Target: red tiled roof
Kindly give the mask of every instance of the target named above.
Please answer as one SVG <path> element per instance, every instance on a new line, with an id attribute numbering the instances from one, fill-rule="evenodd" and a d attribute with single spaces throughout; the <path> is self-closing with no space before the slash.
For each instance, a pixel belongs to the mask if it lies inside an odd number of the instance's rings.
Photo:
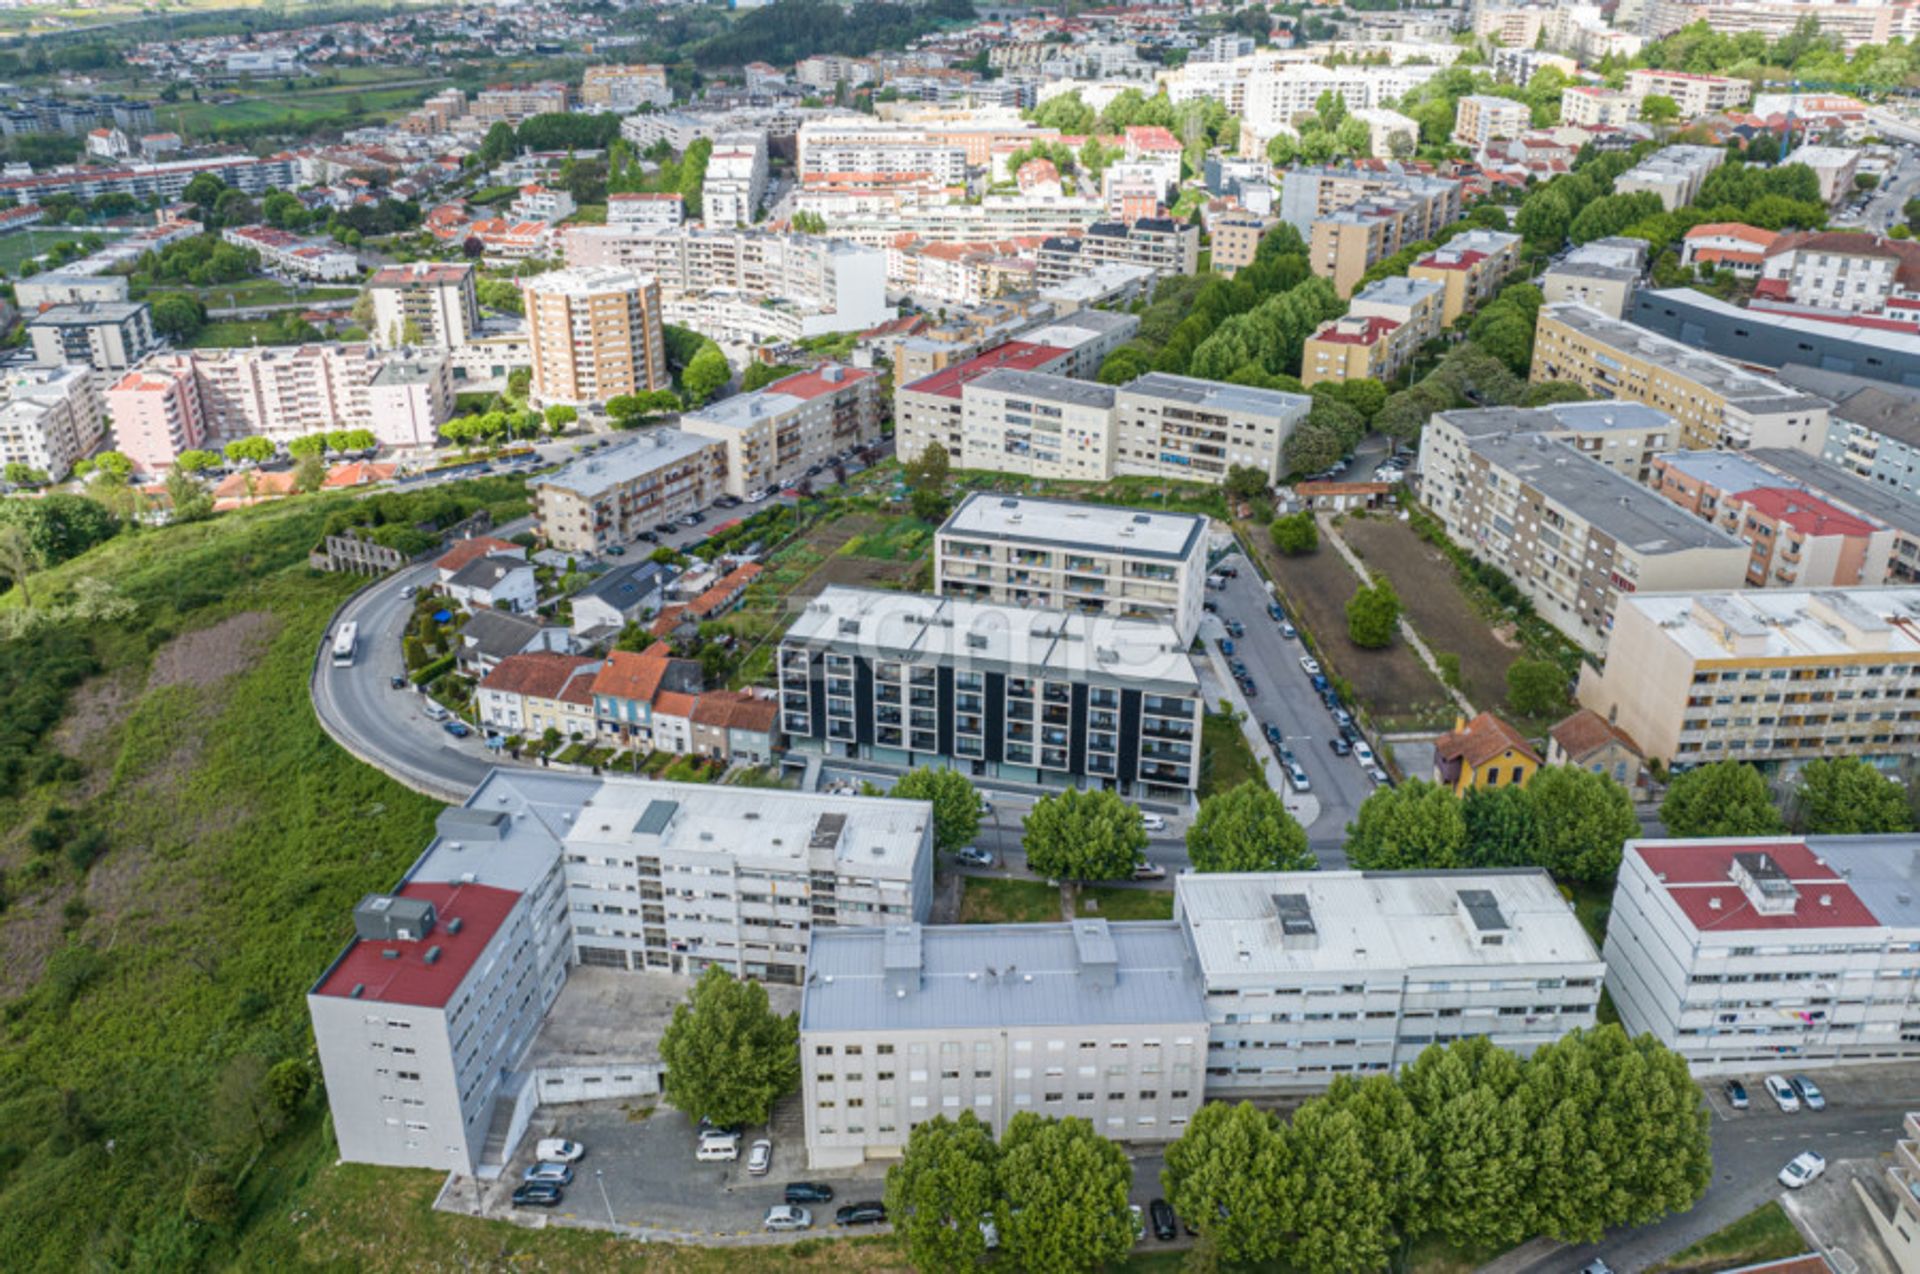
<path id="1" fill-rule="evenodd" d="M 1538 763 L 1540 758 L 1514 728 L 1489 712 L 1482 712 L 1463 728 L 1446 733 L 1435 744 L 1436 755 L 1446 760 L 1463 759 L 1470 765 L 1477 767 L 1509 750 L 1518 752 Z"/>
<path id="2" fill-rule="evenodd" d="M 966 384 L 988 372 L 1003 368 L 1018 370 L 1037 370 L 1067 353 L 1065 349 L 1022 341 L 1010 341 L 963 362 L 944 369 L 904 387 L 910 392 L 957 398 Z"/>
<path id="3" fill-rule="evenodd" d="M 1473 250 L 1451 252 L 1443 248 L 1416 262 L 1417 267 L 1451 270 L 1465 270 L 1487 258 L 1487 254 Z"/>
<path id="4" fill-rule="evenodd" d="M 501 660 L 480 684 L 482 689 L 547 699 L 558 699 L 578 671 L 593 664 L 592 659 L 546 651 L 511 655 Z"/>
<path id="5" fill-rule="evenodd" d="M 873 370 L 844 367 L 838 364 L 828 364 L 808 371 L 797 373 L 765 386 L 766 392 L 787 394 L 801 399 L 810 400 L 823 395 L 833 393 L 876 375 Z M 829 380 L 825 374 L 832 368 L 838 368 L 839 380 Z"/>
<path id="6" fill-rule="evenodd" d="M 592 685 L 592 692 L 599 695 L 650 703 L 669 667 L 672 656 L 671 647 L 663 643 L 657 643 L 640 652 L 615 651 L 608 655 Z"/>
<path id="7" fill-rule="evenodd" d="M 1684 239 L 1688 241 L 1707 238 L 1728 237 L 1749 241 L 1763 248 L 1770 246 L 1781 236 L 1777 233 L 1742 223 L 1709 223 L 1696 226 L 1686 232 Z"/>
<path id="8" fill-rule="evenodd" d="M 1549 734 L 1570 759 L 1576 762 L 1610 743 L 1618 743 L 1639 756 L 1640 750 L 1631 738 L 1591 709 L 1581 709 L 1551 727 Z"/>
<path id="9" fill-rule="evenodd" d="M 690 718 L 698 701 L 696 696 L 681 692 L 668 692 L 658 695 L 653 704 L 654 716 L 660 716 Z"/>
<path id="10" fill-rule="evenodd" d="M 759 563 L 747 563 L 734 569 L 695 599 L 688 608 L 696 617 L 708 617 L 726 608 L 763 569 Z"/>
<path id="11" fill-rule="evenodd" d="M 1875 527 L 1804 490 L 1779 487 L 1765 487 L 1736 493 L 1735 498 L 1742 501 L 1758 512 L 1807 535 L 1863 537 L 1873 535 Z"/>
<path id="12" fill-rule="evenodd" d="M 777 705 L 771 699 L 763 699 L 744 692 L 716 691 L 701 695 L 694 708 L 692 719 L 695 723 L 717 728 L 742 729 L 771 734 L 777 715 Z"/>
<path id="13" fill-rule="evenodd" d="M 1722 931 L 1875 927 L 1879 921 L 1838 872 L 1826 866 L 1803 842 L 1754 843 L 1737 841 L 1694 841 L 1643 844 L 1633 847 L 1696 929 Z M 1766 853 L 1796 886 L 1799 895 L 1792 912 L 1765 915 L 1754 909 L 1743 890 L 1731 880 L 1730 873 L 1735 853 Z"/>
<path id="14" fill-rule="evenodd" d="M 509 542 L 488 536 L 473 536 L 458 543 L 435 562 L 436 569 L 445 572 L 456 572 L 478 558 L 494 553 L 519 554 L 524 553 L 520 547 Z"/>
<path id="15" fill-rule="evenodd" d="M 470 263 L 423 263 L 390 266 L 377 271 L 369 281 L 369 286 L 402 285 L 410 283 L 436 283 L 455 282 L 472 273 L 474 268 Z"/>
<path id="16" fill-rule="evenodd" d="M 488 885 L 412 882 L 401 887 L 397 896 L 430 902 L 436 911 L 435 924 L 423 940 L 383 942 L 356 939 L 315 990 L 316 994 L 347 998 L 356 985 L 365 988 L 359 998 L 372 1002 L 444 1008 L 521 896 L 516 892 Z M 458 933 L 451 931 L 451 920 L 461 921 Z M 433 963 L 426 960 L 429 951 L 438 949 Z M 397 951 L 397 958 L 386 958 L 386 951 Z"/>
<path id="17" fill-rule="evenodd" d="M 1382 336 L 1401 326 L 1398 321 L 1383 316 L 1371 315 L 1358 319 L 1358 330 L 1351 330 L 1352 320 L 1334 320 L 1313 336 L 1313 340 L 1325 343 L 1362 345 L 1373 345 Z"/>

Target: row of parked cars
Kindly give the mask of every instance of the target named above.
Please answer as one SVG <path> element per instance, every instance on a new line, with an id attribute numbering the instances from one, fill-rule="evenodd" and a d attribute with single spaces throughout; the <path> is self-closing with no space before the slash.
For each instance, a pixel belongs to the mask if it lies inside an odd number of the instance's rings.
<path id="1" fill-rule="evenodd" d="M 1764 1077 L 1761 1085 L 1783 1113 L 1794 1113 L 1804 1108 L 1811 1111 L 1822 1111 L 1826 1106 L 1824 1095 L 1814 1082 L 1804 1074 L 1797 1074 L 1787 1078 L 1773 1073 Z M 1748 1110 L 1751 1104 L 1746 1086 L 1739 1079 L 1728 1079 L 1722 1089 L 1730 1107 L 1735 1110 Z"/>
<path id="2" fill-rule="evenodd" d="M 534 1163 L 525 1170 L 522 1184 L 514 1190 L 511 1199 L 513 1207 L 555 1207 L 564 1201 L 564 1189 L 574 1181 L 573 1164 L 584 1156 L 585 1148 L 579 1143 L 557 1137 L 537 1142 Z"/>

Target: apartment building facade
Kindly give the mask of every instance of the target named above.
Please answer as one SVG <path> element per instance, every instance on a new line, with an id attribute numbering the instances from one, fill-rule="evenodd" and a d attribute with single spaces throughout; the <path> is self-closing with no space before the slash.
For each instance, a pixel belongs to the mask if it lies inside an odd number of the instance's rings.
<path id="1" fill-rule="evenodd" d="M 1673 145 L 1654 153 L 1615 179 L 1614 194 L 1655 193 L 1668 212 L 1694 202 L 1707 176 L 1724 162 L 1726 152 L 1719 147 L 1698 145 Z"/>
<path id="2" fill-rule="evenodd" d="M 1608 987 L 1624 1028 L 1635 1035 L 1646 1031 L 1683 1056 L 1696 1076 L 1907 1061 L 1920 1055 L 1920 917 L 1911 896 L 1912 838 L 1863 836 L 1680 841 L 1636 840 L 1626 843 L 1605 944 Z"/>
<path id="3" fill-rule="evenodd" d="M 521 280 L 530 345 L 533 401 L 541 405 L 561 404 L 600 410 L 610 398 L 665 388 L 670 383 L 663 342 L 660 291 L 654 278 L 611 267 L 572 267 Z"/>
<path id="4" fill-rule="evenodd" d="M 152 326 L 150 307 L 144 302 L 79 302 L 52 306 L 26 319 L 26 331 L 33 350 L 33 362 L 40 366 L 83 365 L 101 373 L 124 371 L 160 347 L 160 341 Z"/>
<path id="5" fill-rule="evenodd" d="M 1745 79 L 1652 68 L 1629 70 L 1626 80 L 1625 91 L 1641 104 L 1647 97 L 1657 95 L 1669 98 L 1678 106 L 1681 120 L 1740 108 L 1747 103 L 1752 93 L 1751 83 Z"/>
<path id="6" fill-rule="evenodd" d="M 865 759 L 901 766 L 948 764 L 966 773 L 1055 786 L 1102 786 L 1127 795 L 1187 797 L 1197 784 L 1202 702 L 1199 683 L 1179 637 L 1169 624 L 831 585 L 805 607 L 781 641 L 778 657 L 783 729 L 791 750 Z"/>
<path id="7" fill-rule="evenodd" d="M 1487 150 L 1497 141 L 1515 139 L 1532 127 L 1530 109 L 1526 103 L 1505 97 L 1477 94 L 1470 94 L 1457 99 L 1456 117 L 1451 140 L 1478 154 Z"/>
<path id="8" fill-rule="evenodd" d="M 734 131 L 720 134 L 714 140 L 702 191 L 703 219 L 707 225 L 717 227 L 749 226 L 754 222 L 767 186 L 769 168 L 767 135 L 760 131 Z"/>
<path id="9" fill-rule="evenodd" d="M 915 1124 L 968 1111 L 999 1134 L 1016 1113 L 1085 1118 L 1101 1136 L 1124 1143 L 1154 1145 L 1178 1138 L 1202 1100 L 1207 1036 L 1200 983 L 1177 925 L 1085 919 L 1060 924 L 899 926 L 823 931 L 814 938 L 799 1023 L 809 1167 L 838 1168 L 901 1156 Z"/>
<path id="10" fill-rule="evenodd" d="M 712 965 L 778 985 L 800 984 L 812 935 L 839 924 L 907 925 L 924 919 L 932 888 L 931 810 L 924 803 L 496 769 L 463 805 L 441 812 L 433 841 L 392 893 L 370 896 L 355 910 L 356 936 L 310 990 L 307 998 L 343 1159 L 497 1177 L 541 1099 L 532 1050 L 543 1019 L 575 966 L 695 975 Z"/>
<path id="11" fill-rule="evenodd" d="M 1463 212 L 1460 182 L 1429 175 L 1398 163 L 1373 161 L 1364 165 L 1288 169 L 1283 173 L 1278 216 L 1308 238 L 1317 220 L 1367 200 L 1406 201 L 1412 208 L 1407 243 L 1431 238 L 1444 226 L 1459 220 Z"/>
<path id="12" fill-rule="evenodd" d="M 743 498 L 757 490 L 800 482 L 810 467 L 827 462 L 850 447 L 869 445 L 880 437 L 880 377 L 876 371 L 827 363 L 808 371 L 797 373 L 751 393 L 733 396 L 681 417 L 679 428 L 690 436 L 716 440 L 725 452 L 724 488 L 728 494 Z"/>
<path id="13" fill-rule="evenodd" d="M 1309 395 L 1239 386 L 1152 371 L 1119 388 L 1115 400 L 1115 468 L 1119 474 L 1222 483 L 1233 466 L 1253 467 L 1276 481 L 1285 474 L 1283 455 L 1286 440 L 1306 416 L 1312 404 Z"/>
<path id="14" fill-rule="evenodd" d="M 1633 291 L 1644 274 L 1648 257 L 1648 245 L 1645 241 L 1620 237 L 1607 237 L 1582 245 L 1548 267 L 1540 286 L 1546 304 L 1579 303 L 1614 319 L 1623 319 Z"/>
<path id="15" fill-rule="evenodd" d="M 1586 127 L 1619 127 L 1633 122 L 1638 118 L 1640 98 L 1629 92 L 1591 85 L 1571 85 L 1562 90 L 1560 120 L 1562 124 Z"/>
<path id="16" fill-rule="evenodd" d="M 663 108 L 672 106 L 673 95 L 664 66 L 644 64 L 588 66 L 583 73 L 580 95 L 582 104 L 588 108 L 625 115 L 639 111 L 644 106 Z"/>
<path id="17" fill-rule="evenodd" d="M 1738 591 L 1733 587 L 1688 595 L 1636 597 L 1620 605 L 1605 665 L 1582 672 L 1579 701 L 1634 737 L 1648 754 L 1682 766 L 1732 759 L 1768 766 L 1850 754 L 1888 765 L 1920 744 L 1920 637 L 1913 626 L 1920 611 L 1920 587 Z"/>
<path id="18" fill-rule="evenodd" d="M 1828 205 L 1837 205 L 1855 192 L 1855 177 L 1859 170 L 1861 152 L 1851 147 L 1803 144 L 1786 156 L 1783 163 L 1804 165 L 1813 171 L 1819 183 L 1822 198 Z"/>
<path id="19" fill-rule="evenodd" d="M 1920 245 L 1879 235 L 1821 231 L 1777 235 L 1765 249 L 1754 297 L 1845 313 L 1907 318 L 1920 317 Z"/>
<path id="20" fill-rule="evenodd" d="M 1521 236 L 1482 228 L 1461 234 L 1414 263 L 1406 272 L 1409 278 L 1440 283 L 1444 290 L 1442 325 L 1449 325 L 1486 302 L 1517 267 Z"/>
<path id="21" fill-rule="evenodd" d="M 0 386 L 0 465 L 23 464 L 57 482 L 64 480 L 78 461 L 92 454 L 105 439 L 106 425 L 103 404 L 93 375 L 83 366 L 15 369 Z"/>
<path id="22" fill-rule="evenodd" d="M 1045 287 L 1056 286 L 1110 264 L 1142 266 L 1153 271 L 1156 276 L 1187 275 L 1198 273 L 1200 227 L 1163 218 L 1143 218 L 1130 223 L 1102 222 L 1089 226 L 1081 236 L 1048 238 L 1039 248 L 1036 284 Z"/>
<path id="23" fill-rule="evenodd" d="M 473 95 L 470 114 L 487 123 L 502 122 L 517 125 L 535 115 L 564 113 L 569 109 L 572 93 L 570 86 L 562 82 L 551 81 L 529 84 L 503 84 L 490 86 Z"/>
<path id="24" fill-rule="evenodd" d="M 374 315 L 369 337 L 380 346 L 423 345 L 451 349 L 467 344 L 480 326 L 474 266 L 469 263 L 417 262 L 380 269 L 369 280 L 366 288 L 372 299 Z"/>
<path id="25" fill-rule="evenodd" d="M 902 381 L 896 390 L 894 414 L 896 455 L 915 460 L 931 445 L 937 443 L 953 456 L 962 454 L 965 446 L 966 417 L 963 391 L 976 380 L 998 370 L 1061 374 L 1071 351 L 1020 339 L 998 344 L 981 353 L 913 381 Z"/>
<path id="26" fill-rule="evenodd" d="M 1041 479 L 1104 481 L 1114 472 L 1113 420 L 1116 391 L 1113 387 L 1060 375 L 1002 368 L 991 370 L 964 385 L 961 391 L 961 446 L 957 467 L 1018 473 Z"/>
<path id="27" fill-rule="evenodd" d="M 1275 223 L 1271 218 L 1250 212 L 1229 212 L 1214 218 L 1209 228 L 1211 239 L 1210 269 L 1231 277 L 1240 269 L 1250 265 L 1255 261 L 1260 243 Z"/>
<path id="28" fill-rule="evenodd" d="M 1641 402 L 1671 415 L 1680 427 L 1680 446 L 1691 448 L 1766 446 L 1808 446 L 1825 437 L 1829 424 L 1828 403 L 1719 357 L 1577 303 L 1544 306 L 1539 314 L 1530 379 L 1537 383 L 1558 380 L 1573 381 L 1597 396 Z"/>
<path id="29" fill-rule="evenodd" d="M 1175 918 L 1197 958 L 1208 1020 L 1206 1081 L 1209 1097 L 1322 1089 L 1342 1075 L 1395 1074 L 1431 1045 L 1480 1036 L 1522 1057 L 1576 1029 L 1594 1026 L 1603 973 L 1602 960 L 1547 873 L 1534 867 L 1501 871 L 1452 871 L 1181 874 L 1175 882 Z"/>
<path id="30" fill-rule="evenodd" d="M 1208 544 L 1206 519 L 1194 515 L 1141 512 L 1128 508 L 975 492 L 964 499 L 936 533 L 934 591 L 937 595 L 999 604 L 1053 608 L 1074 613 L 1154 620 L 1170 625 L 1181 640 L 1190 642 L 1197 632 L 1202 611 Z"/>
<path id="31" fill-rule="evenodd" d="M 1453 538 L 1506 573 L 1533 602 L 1537 612 L 1586 650 L 1605 650 L 1621 599 L 1644 590 L 1736 588 L 1745 577 L 1749 550 L 1736 537 L 1677 508 L 1623 474 L 1552 435 L 1560 418 L 1548 410 L 1495 409 L 1437 414 L 1421 439 L 1421 496 Z"/>
<path id="32" fill-rule="evenodd" d="M 707 507 L 725 491 L 726 451 L 722 442 L 671 428 L 654 428 L 639 439 L 580 458 L 531 482 L 539 536 L 551 547 L 562 551 L 598 554 L 615 545 L 624 545 L 655 525 Z"/>
<path id="33" fill-rule="evenodd" d="M 1303 343 L 1301 383 L 1309 388 L 1323 381 L 1335 383 L 1367 378 L 1385 382 L 1395 377 L 1409 355 L 1406 339 L 1399 337 L 1400 322 L 1383 316 L 1349 316 L 1329 320 Z"/>
<path id="34" fill-rule="evenodd" d="M 1313 222 L 1308 239 L 1310 266 L 1316 275 L 1330 280 L 1341 298 L 1350 297 L 1369 268 L 1418 240 L 1411 229 L 1418 210 L 1412 203 L 1400 201 L 1364 201 L 1325 215 Z"/>

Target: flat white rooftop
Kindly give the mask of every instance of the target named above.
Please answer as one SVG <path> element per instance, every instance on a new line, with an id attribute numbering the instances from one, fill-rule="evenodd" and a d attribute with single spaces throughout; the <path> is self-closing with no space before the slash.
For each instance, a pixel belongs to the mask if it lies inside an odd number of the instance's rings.
<path id="1" fill-rule="evenodd" d="M 665 466 L 685 461 L 705 449 L 719 445 L 714 439 L 687 434 L 676 428 L 655 428 L 634 441 L 574 460 L 551 474 L 532 480 L 533 487 L 550 486 L 567 490 L 588 498 L 642 477 Z"/>
<path id="2" fill-rule="evenodd" d="M 1920 586 L 1813 590 L 1747 590 L 1694 593 L 1644 593 L 1620 598 L 1620 608 L 1638 611 L 1669 641 L 1697 661 L 1774 659 L 1788 662 L 1822 656 L 1880 654 L 1907 661 L 1920 655 Z"/>
<path id="3" fill-rule="evenodd" d="M 1186 923 L 1208 985 L 1263 975 L 1467 968 L 1497 969 L 1552 964 L 1600 964 L 1601 957 L 1547 873 L 1537 868 L 1508 871 L 1356 872 L 1186 874 L 1176 880 L 1176 917 Z"/>
<path id="4" fill-rule="evenodd" d="M 1198 695 L 1200 686 L 1185 646 L 1171 624 L 847 586 L 830 586 L 805 606 L 783 638 L 783 643 L 876 659 L 945 663 L 954 667 L 1066 681 L 1082 680 L 1173 695 Z"/>
<path id="5" fill-rule="evenodd" d="M 1037 545 L 1050 545 L 1171 560 L 1185 560 L 1202 541 L 1207 520 L 1197 515 L 1142 511 L 1123 507 L 975 492 L 969 495 L 940 528 L 940 536 L 955 535 Z"/>

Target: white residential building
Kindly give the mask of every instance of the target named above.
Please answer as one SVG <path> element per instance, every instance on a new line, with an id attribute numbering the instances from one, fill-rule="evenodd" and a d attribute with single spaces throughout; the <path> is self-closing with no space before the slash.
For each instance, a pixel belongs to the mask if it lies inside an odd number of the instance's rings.
<path id="1" fill-rule="evenodd" d="M 0 465 L 23 464 L 57 482 L 66 479 L 76 461 L 91 455 L 104 438 L 105 422 L 102 400 L 93 376 L 85 366 L 67 365 L 57 367 L 12 369 L 0 381 Z"/>
<path id="2" fill-rule="evenodd" d="M 353 280 L 359 278 L 360 266 L 357 255 L 328 239 L 300 236 L 265 224 L 226 228 L 221 237 L 230 244 L 257 252 L 264 269 L 291 277 L 319 281 Z"/>
<path id="3" fill-rule="evenodd" d="M 935 535 L 935 594 L 979 601 L 1160 621 L 1171 625 L 1183 641 L 1192 641 L 1201 618 L 1208 545 L 1205 517 L 1057 500 L 976 493 L 966 496 Z"/>
<path id="4" fill-rule="evenodd" d="M 641 226 L 676 227 L 685 221 L 684 195 L 673 193 L 613 193 L 608 196 L 607 226 Z"/>
<path id="5" fill-rule="evenodd" d="M 1915 1060 L 1920 1056 L 1920 912 L 1912 898 L 1915 843 L 1911 836 L 1826 836 L 1822 837 L 1627 842 L 1613 899 L 1605 948 L 1609 992 L 1629 1033 L 1647 1033 L 1683 1055 L 1697 1075 Z"/>
<path id="6" fill-rule="evenodd" d="M 1544 869 L 1524 868 L 1501 871 L 1320 872 L 1180 875 L 1175 884 L 1175 915 L 1195 953 L 1207 999 L 1209 1096 L 1324 1088 L 1340 1075 L 1394 1074 L 1431 1045 L 1479 1036 L 1522 1056 L 1595 1022 L 1604 965 L 1581 924 Z"/>
<path id="7" fill-rule="evenodd" d="M 879 373 L 829 363 L 782 379 L 753 392 L 724 399 L 681 417 L 679 429 L 691 436 L 715 439 L 726 449 L 724 486 L 728 494 L 743 498 L 756 491 L 801 481 L 813 466 L 828 463 L 848 448 L 868 445 L 880 438 Z"/>
<path id="8" fill-rule="evenodd" d="M 702 197 L 704 223 L 713 227 L 735 227 L 751 225 L 756 221 L 768 179 L 767 137 L 765 132 L 725 132 L 715 139 L 705 176 Z"/>
<path id="9" fill-rule="evenodd" d="M 375 312 L 369 336 L 375 343 L 386 346 L 417 344 L 452 350 L 468 343 L 480 325 L 474 265 L 466 263 L 439 263 L 422 261 L 384 268 L 369 279 L 368 288 Z"/>

